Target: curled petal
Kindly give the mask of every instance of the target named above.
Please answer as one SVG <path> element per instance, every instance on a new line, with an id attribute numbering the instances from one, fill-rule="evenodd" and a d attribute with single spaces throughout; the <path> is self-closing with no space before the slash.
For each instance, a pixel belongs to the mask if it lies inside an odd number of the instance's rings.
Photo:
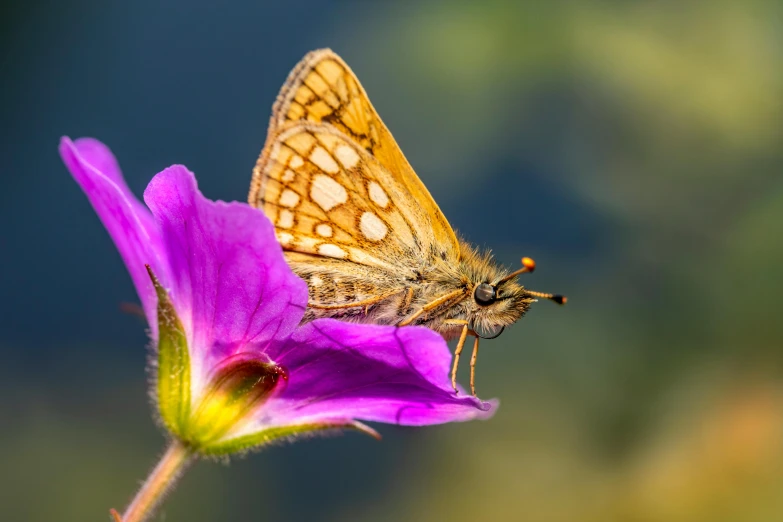
<path id="1" fill-rule="evenodd" d="M 63 136 L 59 149 L 63 161 L 90 201 L 120 252 L 140 297 L 153 337 L 157 341 L 156 295 L 144 265 L 149 264 L 158 276 L 165 280 L 168 275 L 167 264 L 161 236 L 150 212 L 131 192 L 125 183 L 116 161 L 109 149 L 99 141 L 88 138 L 79 139 L 74 142 Z"/>
<path id="2" fill-rule="evenodd" d="M 497 402 L 484 402 L 464 393 L 455 394 L 447 377 L 451 355 L 445 342 L 438 334 L 425 328 L 358 325 L 325 319 L 312 322 L 297 330 L 290 341 L 276 355 L 270 354 L 276 362 L 287 368 L 290 376 L 287 389 L 259 412 L 254 428 L 295 424 L 363 420 L 408 425 L 424 425 L 491 417 Z"/>

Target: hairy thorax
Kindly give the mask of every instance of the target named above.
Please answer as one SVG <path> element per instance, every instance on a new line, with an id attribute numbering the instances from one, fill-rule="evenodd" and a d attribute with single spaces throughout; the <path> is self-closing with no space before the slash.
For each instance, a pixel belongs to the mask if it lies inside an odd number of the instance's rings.
<path id="1" fill-rule="evenodd" d="M 515 282 L 509 281 L 498 288 L 499 300 L 490 307 L 482 307 L 473 300 L 473 292 L 478 284 L 499 282 L 508 272 L 496 263 L 488 253 L 480 254 L 464 241 L 461 245 L 461 259 L 456 263 L 434 256 L 418 267 L 405 267 L 395 273 L 353 263 L 348 271 L 344 262 L 327 259 L 320 263 L 313 263 L 309 256 L 288 252 L 286 256 L 293 271 L 308 283 L 310 304 L 302 322 L 308 322 L 317 318 L 329 317 L 352 322 L 391 325 L 422 325 L 437 331 L 447 339 L 458 337 L 465 323 L 487 330 L 501 328 L 516 321 L 526 310 L 532 300 L 526 297 L 523 288 Z"/>

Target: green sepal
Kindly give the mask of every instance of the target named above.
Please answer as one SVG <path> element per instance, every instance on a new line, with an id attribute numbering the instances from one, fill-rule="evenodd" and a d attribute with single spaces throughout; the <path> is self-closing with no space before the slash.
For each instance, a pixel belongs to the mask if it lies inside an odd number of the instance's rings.
<path id="1" fill-rule="evenodd" d="M 226 456 L 231 454 L 255 449 L 279 439 L 288 439 L 303 435 L 314 434 L 321 432 L 339 430 L 355 430 L 366 434 L 378 440 L 382 439 L 380 434 L 370 427 L 360 422 L 354 421 L 343 423 L 315 423 L 271 428 L 254 433 L 218 442 L 198 448 L 197 452 L 206 456 Z"/>
<path id="2" fill-rule="evenodd" d="M 167 292 L 160 284 L 149 265 L 145 265 L 156 292 L 158 301 L 157 309 L 158 323 L 157 399 L 160 415 L 165 425 L 172 434 L 180 438 L 186 433 L 190 415 L 190 406 L 191 380 L 189 354 L 186 336 L 181 322 L 177 315 Z"/>

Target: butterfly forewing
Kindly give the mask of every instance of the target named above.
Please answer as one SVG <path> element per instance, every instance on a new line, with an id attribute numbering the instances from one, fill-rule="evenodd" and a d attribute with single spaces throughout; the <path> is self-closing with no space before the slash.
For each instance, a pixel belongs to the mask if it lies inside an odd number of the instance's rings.
<path id="1" fill-rule="evenodd" d="M 418 228 L 426 216 L 410 219 L 396 203 L 406 197 L 405 188 L 372 156 L 341 132 L 328 124 L 290 124 L 280 132 L 268 155 L 264 170 L 265 184 L 263 208 L 275 225 L 278 239 L 286 250 L 333 258 L 397 271 L 421 249 L 418 237 L 427 235 L 428 229 Z"/>
<path id="2" fill-rule="evenodd" d="M 302 222 L 311 228 L 319 226 L 313 220 L 334 219 L 335 232 L 355 233 L 363 231 L 360 220 L 366 207 L 376 208 L 378 218 L 385 217 L 372 200 L 373 193 L 380 200 L 387 196 L 393 208 L 383 225 L 389 227 L 384 254 L 416 256 L 418 262 L 423 254 L 434 253 L 455 261 L 459 258 L 459 247 L 455 234 L 430 194 L 412 169 L 392 136 L 375 111 L 359 81 L 344 61 L 330 50 L 319 50 L 308 54 L 291 73 L 274 106 L 267 141 L 255 170 L 250 195 L 250 204 L 264 208 L 273 219 L 283 217 L 283 224 L 288 223 L 288 214 L 278 208 L 283 189 L 279 183 L 272 182 L 277 168 L 281 180 L 291 165 L 286 163 L 291 147 L 281 144 L 281 139 L 289 140 L 297 123 L 321 124 L 324 136 L 333 136 L 356 152 L 359 159 L 351 168 L 345 168 L 351 161 L 340 163 L 337 148 L 323 147 L 331 153 L 331 162 L 324 157 L 321 165 L 311 161 L 304 175 L 293 184 L 300 189 L 299 197 L 306 199 L 313 189 L 304 185 L 317 179 L 311 167 L 338 166 L 340 172 L 320 172 L 329 176 L 350 194 L 352 205 L 333 211 L 326 216 L 311 204 L 302 204 Z M 352 261 L 372 264 L 376 262 L 378 244 L 363 242 L 369 235 L 360 233 L 354 240 Z M 370 231 L 369 237 L 380 235 L 383 227 L 371 217 L 365 217 L 365 232 Z M 341 196 L 343 191 L 330 192 L 325 181 L 319 194 Z M 296 143 L 306 152 L 307 138 L 301 135 Z M 308 252 L 318 254 L 319 245 L 312 241 Z M 302 252 L 309 240 L 303 240 L 295 249 Z M 355 222 L 353 227 L 346 226 L 350 214 Z M 280 235 L 287 232 L 275 220 Z M 304 225 L 296 230 L 304 238 Z M 372 252 L 359 251 L 368 246 L 373 248 Z M 339 251 L 328 248 L 333 254 L 341 255 Z M 270 207 L 278 207 L 275 215 Z M 290 249 L 282 239 L 283 248 Z M 402 252 L 396 252 L 395 247 L 402 248 Z M 398 256 L 395 260 L 395 267 L 400 261 Z"/>

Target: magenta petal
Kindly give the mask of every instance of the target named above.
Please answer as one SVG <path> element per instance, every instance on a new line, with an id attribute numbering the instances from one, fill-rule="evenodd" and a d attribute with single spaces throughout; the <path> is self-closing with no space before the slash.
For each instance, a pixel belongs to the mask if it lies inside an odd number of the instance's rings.
<path id="1" fill-rule="evenodd" d="M 169 299 L 187 339 L 189 397 L 197 404 L 207 404 L 225 387 L 261 376 L 281 377 L 260 395 L 248 397 L 249 422 L 240 422 L 232 436 L 240 437 L 274 428 L 348 426 L 360 420 L 412 425 L 424 425 L 491 417 L 498 402 L 483 402 L 461 391 L 455 395 L 448 376 L 452 356 L 440 335 L 426 328 L 361 325 L 323 319 L 299 327 L 308 299 L 307 285 L 290 270 L 274 234 L 273 226 L 262 211 L 241 203 L 212 202 L 200 195 L 194 176 L 183 166 L 173 166 L 157 175 L 148 185 L 144 198 L 151 212 L 131 194 L 110 151 L 102 143 L 86 138 L 74 143 L 63 137 L 59 150 L 69 170 L 83 189 L 120 251 L 140 295 L 155 341 L 158 337 L 157 297 L 144 265 L 149 264 Z M 198 415 L 181 423 L 204 422 L 207 435 L 213 419 Z M 191 444 L 215 442 L 197 437 Z"/>
<path id="2" fill-rule="evenodd" d="M 99 141 L 89 138 L 83 138 L 72 142 L 68 137 L 62 137 L 59 148 L 61 157 L 74 178 L 84 191 L 116 245 L 128 269 L 143 305 L 154 339 L 157 339 L 156 295 L 144 265 L 149 263 L 159 277 L 166 278 L 168 273 L 160 234 L 149 211 L 132 193 L 125 183 L 116 161 L 109 149 Z"/>
<path id="3" fill-rule="evenodd" d="M 176 309 L 184 324 L 191 325 L 190 339 L 191 357 L 206 362 L 205 369 L 222 359 L 248 347 L 261 352 L 272 339 L 284 339 L 292 333 L 302 318 L 307 302 L 307 284 L 292 273 L 285 261 L 271 224 L 261 211 L 240 203 L 211 202 L 198 191 L 194 175 L 182 166 L 173 166 L 160 173 L 150 182 L 144 196 L 162 231 L 171 275 L 166 282 Z"/>
<path id="4" fill-rule="evenodd" d="M 296 331 L 289 342 L 279 347 L 281 353 L 269 352 L 271 359 L 288 369 L 289 379 L 285 391 L 260 410 L 256 422 L 257 428 L 298 424 L 312 422 L 347 421 L 352 419 L 411 425 L 425 425 L 490 417 L 494 412 L 495 401 L 484 402 L 463 393 L 455 394 L 448 377 L 451 355 L 445 341 L 436 333 L 425 328 L 411 327 L 398 328 L 394 327 L 350 324 L 333 320 L 319 320 L 308 324 Z"/>

